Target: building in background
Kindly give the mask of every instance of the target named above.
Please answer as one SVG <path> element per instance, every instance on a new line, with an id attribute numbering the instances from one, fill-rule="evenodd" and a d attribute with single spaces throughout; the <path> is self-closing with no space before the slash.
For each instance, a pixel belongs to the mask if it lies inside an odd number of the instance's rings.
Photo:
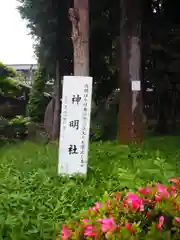
<path id="1" fill-rule="evenodd" d="M 32 86 L 34 79 L 34 72 L 37 70 L 38 66 L 37 64 L 11 64 L 7 65 L 7 66 L 12 68 L 21 74 L 24 80 L 24 83 L 30 86 Z"/>

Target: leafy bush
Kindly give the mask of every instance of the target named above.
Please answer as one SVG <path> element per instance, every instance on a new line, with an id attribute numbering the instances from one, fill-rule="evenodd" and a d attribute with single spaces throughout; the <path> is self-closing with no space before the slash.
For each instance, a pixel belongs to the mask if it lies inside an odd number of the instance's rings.
<path id="1" fill-rule="evenodd" d="M 9 124 L 14 125 L 12 124 L 23 125 L 27 126 L 29 124 L 30 118 L 26 117 L 26 118 L 22 116 L 16 116 L 16 117 L 10 120 L 9 123 Z"/>
<path id="2" fill-rule="evenodd" d="M 180 196 L 177 192 L 176 186 L 168 185 L 168 187 L 158 183 L 156 184 L 152 184 L 140 189 L 136 192 L 129 192 L 125 191 L 114 193 L 110 199 L 106 193 L 101 204 L 98 202 L 86 212 L 83 212 L 78 220 L 68 222 L 67 224 L 62 226 L 62 232 L 59 237 L 59 239 L 67 240 L 70 239 L 76 240 L 95 239 L 123 239 L 121 240 L 138 239 L 146 240 L 155 239 L 180 239 Z"/>
<path id="3" fill-rule="evenodd" d="M 38 68 L 40 69 L 35 73 L 35 77 L 32 90 L 30 94 L 29 103 L 28 102 L 27 113 L 29 117 L 30 117 L 33 122 L 40 122 L 43 120 L 45 111 L 46 104 L 45 95 L 44 97 L 45 86 L 47 79 L 46 73 L 45 69 Z"/>
<path id="4" fill-rule="evenodd" d="M 14 77 L 18 74 L 17 73 L 14 69 L 9 67 L 5 65 L 1 62 L 0 63 L 0 80 L 7 77 Z"/>
<path id="5" fill-rule="evenodd" d="M 7 240 L 57 240 L 58 233 L 62 224 L 66 221 L 73 219 L 84 209 L 88 209 L 95 202 L 100 200 L 105 190 L 110 193 L 121 191 L 126 187 L 132 191 L 139 187 L 155 181 L 167 184 L 170 177 L 180 174 L 179 170 L 176 166 L 176 157 L 178 160 L 180 153 L 179 145 L 180 141 L 180 137 L 164 137 L 162 138 L 154 138 L 146 140 L 143 147 L 139 148 L 135 146 L 120 146 L 114 142 L 98 142 L 90 144 L 88 166 L 88 173 L 87 178 L 83 179 L 78 177 L 71 178 L 58 176 L 57 172 L 58 154 L 58 143 L 52 143 L 44 144 L 33 141 L 25 141 L 14 144 L 10 143 L 0 148 L 0 236 Z M 156 151 L 157 147 L 161 150 Z"/>
<path id="6" fill-rule="evenodd" d="M 92 122 L 91 124 L 90 131 L 90 138 L 92 141 L 96 141 L 100 140 L 103 134 L 103 130 L 101 125 L 97 123 Z"/>
<path id="7" fill-rule="evenodd" d="M 25 118 L 22 116 L 16 116 L 16 117 L 12 119 L 9 122 L 7 119 L 3 118 L 0 119 L 0 134 L 1 138 L 10 139 L 22 139 L 26 137 L 27 133 L 27 127 L 29 123 L 29 118 Z"/>
<path id="8" fill-rule="evenodd" d="M 44 129 L 44 125 L 39 123 L 36 123 L 31 121 L 28 125 L 28 139 L 34 141 L 42 143 L 40 144 L 45 144 L 49 142 L 49 137 L 47 133 L 46 133 Z"/>
<path id="9" fill-rule="evenodd" d="M 17 94 L 21 88 L 19 84 L 15 78 L 18 76 L 18 73 L 14 70 L 13 69 L 8 67 L 2 63 L 0 61 L 0 95 L 13 96 Z"/>
<path id="10" fill-rule="evenodd" d="M 2 117 L 0 117 L 0 133 L 8 124 L 8 120 L 6 118 Z"/>
<path id="11" fill-rule="evenodd" d="M 27 127 L 29 123 L 29 118 L 25 118 L 22 116 L 16 116 L 16 117 L 9 121 L 9 131 L 12 131 L 12 138 L 16 138 L 21 139 L 25 138 L 27 135 Z"/>

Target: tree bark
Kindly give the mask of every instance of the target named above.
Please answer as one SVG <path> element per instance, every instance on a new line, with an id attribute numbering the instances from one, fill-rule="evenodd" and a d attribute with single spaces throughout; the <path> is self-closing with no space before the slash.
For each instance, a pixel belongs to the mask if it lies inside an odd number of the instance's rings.
<path id="1" fill-rule="evenodd" d="M 177 86 L 174 84 L 172 84 L 172 94 L 171 99 L 172 97 L 171 108 L 172 109 L 171 116 L 171 130 L 175 132 L 177 129 L 176 130 L 177 126 L 177 106 L 178 94 L 176 88 L 177 90 Z"/>
<path id="2" fill-rule="evenodd" d="M 140 43 L 141 37 L 141 0 L 121 0 L 121 18 L 120 41 L 120 47 L 121 45 L 120 53 L 121 57 L 120 74 L 120 79 L 119 83 L 120 89 L 120 102 L 119 106 L 118 127 L 118 137 L 119 143 L 126 144 L 133 142 L 141 142 L 143 138 L 142 100 L 141 91 L 132 91 L 132 85 L 133 81 L 141 81 L 141 47 Z"/>
<path id="3" fill-rule="evenodd" d="M 61 87 L 60 70 L 59 62 L 57 59 L 56 66 L 56 72 L 55 89 L 55 103 L 53 117 L 53 122 L 52 135 L 52 139 L 54 140 L 58 138 L 59 137 L 60 127 L 60 97 Z"/>
<path id="4" fill-rule="evenodd" d="M 55 106 L 54 102 L 55 100 L 56 99 L 52 98 L 48 105 L 47 105 L 44 117 L 44 126 L 46 133 L 50 136 L 48 137 L 52 138 L 53 120 L 54 114 L 54 104 Z"/>
<path id="5" fill-rule="evenodd" d="M 168 99 L 167 92 L 163 90 L 159 90 L 161 91 L 158 91 L 158 95 L 157 114 L 157 125 L 155 129 L 158 134 L 162 134 L 163 135 L 168 133 L 168 118 L 170 110 L 168 107 Z"/>
<path id="6" fill-rule="evenodd" d="M 77 76 L 89 76 L 89 19 L 88 4 L 88 0 L 74 0 L 74 8 L 70 8 L 69 11 L 69 16 L 72 23 L 72 39 L 74 51 L 74 75 Z"/>

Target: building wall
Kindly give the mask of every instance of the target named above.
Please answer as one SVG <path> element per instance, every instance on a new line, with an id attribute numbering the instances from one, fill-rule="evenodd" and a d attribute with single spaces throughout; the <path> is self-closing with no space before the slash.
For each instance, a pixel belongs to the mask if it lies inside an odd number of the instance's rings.
<path id="1" fill-rule="evenodd" d="M 24 78 L 24 83 L 29 84 L 27 85 L 32 85 L 33 83 L 34 77 L 34 73 L 37 69 L 38 65 L 37 67 L 37 64 L 9 64 L 11 65 L 7 65 L 7 66 L 12 68 L 21 74 Z"/>

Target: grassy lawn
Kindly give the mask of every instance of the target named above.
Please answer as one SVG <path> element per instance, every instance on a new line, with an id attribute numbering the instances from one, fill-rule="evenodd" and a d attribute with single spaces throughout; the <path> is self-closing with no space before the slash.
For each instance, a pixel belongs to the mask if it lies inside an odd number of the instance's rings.
<path id="1" fill-rule="evenodd" d="M 0 230 L 2 235 L 8 239 L 19 240 L 56 239 L 61 223 L 70 218 L 75 216 L 80 210 L 85 209 L 93 203 L 101 198 L 105 191 L 111 192 L 118 191 L 124 187 L 135 188 L 150 181 L 158 181 L 164 183 L 168 181 L 169 177 L 180 175 L 180 137 L 149 138 L 141 148 L 136 147 L 118 146 L 115 142 L 107 143 L 97 143 L 90 146 L 89 168 L 87 180 L 77 179 L 67 179 L 57 176 L 57 169 L 58 159 L 57 157 L 58 149 L 56 144 L 41 145 L 36 143 L 28 142 L 17 144 L 6 145 L 0 149 Z"/>

